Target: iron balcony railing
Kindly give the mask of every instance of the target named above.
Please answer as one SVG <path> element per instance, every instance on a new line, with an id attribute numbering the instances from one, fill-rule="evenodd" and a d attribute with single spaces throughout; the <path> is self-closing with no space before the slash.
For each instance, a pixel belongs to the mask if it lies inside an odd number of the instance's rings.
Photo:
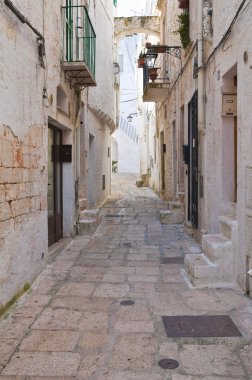
<path id="1" fill-rule="evenodd" d="M 96 42 L 96 35 L 89 17 L 87 10 L 85 6 L 70 6 L 62 7 L 63 36 L 63 62 L 84 62 L 87 66 L 93 76 L 95 77 L 95 64 Z"/>

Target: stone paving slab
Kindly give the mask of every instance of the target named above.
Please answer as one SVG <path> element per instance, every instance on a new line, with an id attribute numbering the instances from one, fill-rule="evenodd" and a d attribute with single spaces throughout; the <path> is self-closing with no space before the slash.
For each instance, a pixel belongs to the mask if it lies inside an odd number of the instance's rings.
<path id="1" fill-rule="evenodd" d="M 105 298 L 98 298 L 93 299 L 85 297 L 71 296 L 67 296 L 69 297 L 58 297 L 54 298 L 51 304 L 52 307 L 59 308 L 63 308 L 78 311 L 108 311 L 113 303 L 114 302 L 109 299 Z"/>
<path id="2" fill-rule="evenodd" d="M 153 364 L 153 356 L 155 352 L 156 348 L 156 341 L 152 335 L 133 335 L 129 336 L 122 336 L 117 339 L 111 360 L 110 359 L 109 367 L 115 369 L 129 369 L 134 370 L 139 369 L 143 370 L 152 368 Z"/>
<path id="3" fill-rule="evenodd" d="M 107 344 L 109 336 L 107 332 L 103 332 L 101 331 L 95 332 L 85 331 L 81 336 L 78 342 L 78 345 L 83 348 L 90 349 L 96 348 L 94 349 L 102 348 Z"/>
<path id="4" fill-rule="evenodd" d="M 78 353 L 60 352 L 35 352 L 31 353 L 25 352 L 19 352 L 13 356 L 3 372 L 4 375 L 17 375 L 40 376 L 60 376 L 64 377 L 76 375 L 79 367 L 80 361 L 80 356 Z"/>
<path id="5" fill-rule="evenodd" d="M 61 352 L 64 351 L 72 351 L 75 349 L 79 336 L 79 332 L 63 331 L 54 331 L 36 330 L 31 332 L 31 334 L 25 338 L 20 345 L 19 350 L 24 351 L 57 351 Z"/>
<path id="6" fill-rule="evenodd" d="M 147 380 L 252 380 L 252 301 L 237 290 L 223 289 L 193 289 L 183 278 L 183 264 L 160 264 L 160 257 L 184 257 L 192 247 L 195 251 L 201 248 L 186 234 L 182 225 L 161 225 L 158 211 L 167 208 L 167 202 L 162 201 L 148 188 L 137 188 L 126 179 L 119 177 L 121 182 L 117 183 L 118 198 L 110 200 L 103 208 L 102 213 L 122 213 L 116 224 L 111 220 L 104 218 L 98 231 L 91 237 L 75 237 L 40 275 L 31 288 L 0 320 L 0 380 Z M 188 315 L 208 315 L 225 314 L 229 315 L 242 333 L 240 338 L 167 338 L 161 316 Z M 164 370 L 158 366 L 158 360 L 167 358 L 179 361 L 179 367 L 174 370 Z M 133 306 L 124 306 L 119 303 L 126 300 L 134 301 Z"/>

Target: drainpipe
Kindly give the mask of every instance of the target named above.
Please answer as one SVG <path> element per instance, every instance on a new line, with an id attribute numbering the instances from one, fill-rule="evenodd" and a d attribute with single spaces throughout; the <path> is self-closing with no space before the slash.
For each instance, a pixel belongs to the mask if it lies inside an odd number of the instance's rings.
<path id="1" fill-rule="evenodd" d="M 199 132 L 204 132 L 205 130 L 205 122 L 204 101 L 204 72 L 203 51 L 203 0 L 198 0 L 198 128 Z"/>
<path id="2" fill-rule="evenodd" d="M 199 212 L 200 234 L 202 235 L 206 233 L 206 228 L 207 204 L 206 199 L 207 195 L 206 182 L 206 138 L 205 134 L 206 130 L 205 119 L 205 97 L 204 62 L 204 56 L 203 33 L 203 6 L 204 0 L 198 0 L 198 53 L 198 95 L 198 126 L 199 140 L 198 144 L 199 154 L 199 169 L 198 171 L 199 175 L 203 181 L 203 194 L 198 194 L 202 197 L 199 200 Z M 200 238 L 201 241 L 201 235 Z"/>

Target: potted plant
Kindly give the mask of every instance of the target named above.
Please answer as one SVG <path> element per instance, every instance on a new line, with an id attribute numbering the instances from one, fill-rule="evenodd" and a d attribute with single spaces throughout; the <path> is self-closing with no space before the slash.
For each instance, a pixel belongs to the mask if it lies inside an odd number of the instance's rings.
<path id="1" fill-rule="evenodd" d="M 152 68 L 148 70 L 148 73 L 149 77 L 153 83 L 155 81 L 158 75 L 157 70 L 159 69 L 157 68 Z"/>
<path id="2" fill-rule="evenodd" d="M 145 64 L 145 59 L 143 53 L 141 52 L 138 59 L 138 68 L 143 68 Z"/>

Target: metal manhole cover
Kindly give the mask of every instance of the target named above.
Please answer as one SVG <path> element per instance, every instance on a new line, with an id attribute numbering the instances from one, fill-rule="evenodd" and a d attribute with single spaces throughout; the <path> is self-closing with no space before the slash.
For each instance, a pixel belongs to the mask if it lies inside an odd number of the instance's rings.
<path id="1" fill-rule="evenodd" d="M 129 306 L 134 305 L 134 301 L 130 300 L 123 300 L 125 301 L 121 301 L 120 304 L 120 305 L 125 306 Z"/>
<path id="2" fill-rule="evenodd" d="M 178 367 L 179 367 L 179 363 L 175 360 L 171 359 L 160 359 L 158 363 L 159 367 L 161 367 L 163 369 L 174 369 Z"/>
<path id="3" fill-rule="evenodd" d="M 163 264 L 183 264 L 184 262 L 184 257 L 179 256 L 177 257 L 168 257 L 160 258 L 160 263 Z"/>
<path id="4" fill-rule="evenodd" d="M 213 315 L 211 316 L 166 316 L 162 317 L 163 322 L 167 336 L 168 337 L 234 337 L 241 336 L 241 334 L 231 319 L 228 315 Z"/>

